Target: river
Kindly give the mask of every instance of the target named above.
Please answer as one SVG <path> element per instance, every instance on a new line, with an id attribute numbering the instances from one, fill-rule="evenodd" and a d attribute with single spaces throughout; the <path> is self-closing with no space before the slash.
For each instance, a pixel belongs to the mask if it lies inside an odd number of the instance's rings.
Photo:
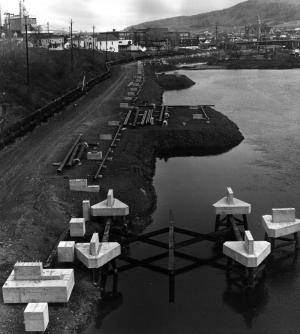
<path id="1" fill-rule="evenodd" d="M 164 94 L 164 103 L 169 104 L 215 104 L 215 108 L 226 115 L 238 125 L 245 138 L 241 144 L 227 153 L 216 156 L 177 158 L 157 161 L 154 183 L 157 194 L 157 209 L 153 215 L 153 223 L 147 228 L 148 232 L 167 225 L 169 208 L 174 211 L 176 226 L 182 227 L 201 232 L 213 231 L 215 218 L 212 204 L 225 195 L 226 186 L 232 186 L 236 197 L 252 204 L 252 212 L 249 218 L 249 226 L 256 239 L 263 238 L 263 229 L 261 225 L 261 215 L 271 213 L 272 207 L 295 207 L 300 217 L 300 69 L 294 70 L 210 70 L 205 71 L 181 70 L 178 72 L 188 76 L 197 83 L 187 90 L 168 92 Z M 137 268 L 121 274 L 119 288 L 122 298 L 119 306 L 106 312 L 100 310 L 98 320 L 86 333 L 124 334 L 147 333 L 251 333 L 260 334 L 299 333 L 300 261 L 287 249 L 277 253 L 268 271 L 266 281 L 250 295 L 238 289 L 232 289 L 227 285 L 224 272 L 211 266 L 204 266 L 176 277 L 175 303 L 168 304 L 168 281 L 166 277 L 143 268 Z M 197 256 L 207 257 L 214 253 L 213 245 L 206 241 L 198 245 L 187 248 L 186 251 Z M 139 256 L 149 255 L 153 246 L 143 247 L 137 243 L 130 251 L 138 251 Z M 184 263 L 176 262 L 179 267 Z"/>

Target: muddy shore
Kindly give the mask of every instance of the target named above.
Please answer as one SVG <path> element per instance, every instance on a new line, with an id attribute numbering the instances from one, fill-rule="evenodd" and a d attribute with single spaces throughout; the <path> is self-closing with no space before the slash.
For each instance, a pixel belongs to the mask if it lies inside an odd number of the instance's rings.
<path id="1" fill-rule="evenodd" d="M 81 200 L 90 199 L 92 204 L 105 198 L 108 188 L 114 188 L 115 196 L 130 206 L 129 227 L 135 232 L 142 231 L 151 221 L 151 216 L 156 206 L 156 194 L 153 185 L 153 177 L 155 173 L 155 162 L 158 157 L 168 158 L 173 156 L 204 155 L 226 152 L 241 142 L 244 138 L 236 125 L 225 116 L 208 106 L 207 113 L 210 121 L 191 121 L 192 110 L 180 111 L 172 113 L 167 128 L 157 125 L 125 130 L 103 177 L 100 181 L 101 191 L 100 195 L 69 193 L 67 185 L 68 178 L 81 177 L 88 177 L 91 183 L 97 165 L 89 163 L 84 163 L 76 169 L 68 171 L 63 177 L 56 177 L 53 169 L 41 170 L 38 178 L 29 175 L 29 183 L 19 195 L 21 204 L 29 192 L 31 197 L 24 204 L 26 208 L 26 217 L 11 205 L 12 214 L 9 221 L 17 220 L 17 226 L 10 239 L 11 245 L 2 245 L 3 257 L 9 252 L 9 247 L 14 245 L 20 250 L 16 253 L 11 253 L 9 260 L 1 262 L 2 273 L 0 277 L 2 285 L 15 260 L 45 259 L 62 231 L 67 227 L 69 216 L 81 216 Z M 50 322 L 46 333 L 80 333 L 86 328 L 92 319 L 97 317 L 97 304 L 99 297 L 99 289 L 92 284 L 89 272 L 78 266 L 75 274 L 76 284 L 69 303 L 65 305 L 50 305 Z M 96 142 L 99 132 L 108 132 L 107 121 L 124 117 L 118 107 L 121 97 L 126 94 L 127 87 L 125 78 L 121 88 L 113 90 L 111 97 L 101 108 L 108 108 L 94 124 L 89 120 L 81 120 L 82 127 L 86 127 L 85 139 L 89 142 Z M 6 305 L 0 304 L 2 319 L 0 323 L 0 333 L 23 333 L 22 313 L 25 305 Z M 146 80 L 136 104 L 140 105 L 146 103 L 159 105 L 162 101 L 163 88 L 159 86 L 151 66 L 145 69 Z M 101 232 L 103 225 L 101 221 L 87 224 L 87 234 L 97 231 Z M 60 149 L 60 154 L 53 154 L 50 160 L 60 159 L 65 151 L 65 144 Z M 36 242 L 34 234 L 38 234 L 39 242 L 32 250 L 32 245 Z M 96 114 L 96 104 L 91 106 L 91 113 Z M 97 88 L 90 93 L 91 98 L 97 94 Z M 24 233 L 26 220 L 31 222 L 26 225 L 26 237 Z M 8 236 L 4 232 L 2 226 L 2 237 Z M 21 186 L 15 181 L 16 190 Z M 32 193 L 33 186 L 37 193 Z M 14 243 L 16 236 L 19 241 Z M 82 128 L 76 131 L 84 132 Z M 25 165 L 20 165 L 23 171 Z M 43 228 L 38 225 L 43 222 Z M 21 259 L 19 254 L 24 254 Z"/>

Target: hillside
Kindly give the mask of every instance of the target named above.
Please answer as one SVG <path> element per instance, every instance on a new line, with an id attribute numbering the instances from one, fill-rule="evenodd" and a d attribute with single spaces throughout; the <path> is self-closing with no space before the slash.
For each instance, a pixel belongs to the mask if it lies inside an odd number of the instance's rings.
<path id="1" fill-rule="evenodd" d="M 211 27 L 217 24 L 221 27 L 241 27 L 247 25 L 255 24 L 259 15 L 264 23 L 275 25 L 297 20 L 300 19 L 300 0 L 248 0 L 248 1 L 240 3 L 232 7 L 221 10 L 190 16 L 180 16 L 142 23 L 134 26 L 135 28 L 158 27 L 166 27 L 170 30 L 193 31 L 200 31 Z"/>

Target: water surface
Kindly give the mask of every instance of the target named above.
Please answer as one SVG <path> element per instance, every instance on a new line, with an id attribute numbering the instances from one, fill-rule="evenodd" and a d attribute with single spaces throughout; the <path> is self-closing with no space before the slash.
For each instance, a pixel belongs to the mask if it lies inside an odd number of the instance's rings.
<path id="1" fill-rule="evenodd" d="M 237 124 L 246 139 L 237 147 L 223 155 L 204 157 L 172 158 L 167 161 L 158 160 L 154 182 L 158 198 L 157 209 L 153 216 L 153 224 L 146 229 L 150 231 L 167 225 L 169 208 L 174 210 L 176 225 L 201 232 L 213 231 L 215 215 L 211 205 L 225 194 L 225 187 L 231 185 L 237 197 L 252 204 L 252 213 L 249 218 L 250 228 L 256 238 L 263 238 L 263 229 L 261 225 L 261 215 L 270 213 L 272 207 L 295 207 L 300 217 L 300 70 L 292 70 L 226 70 L 192 71 L 184 70 L 178 71 L 190 77 L 197 84 L 186 90 L 164 93 L 165 104 L 215 104 L 217 110 L 225 114 Z M 299 316 L 300 296 L 300 261 L 287 250 L 278 254 L 269 270 L 265 284 L 249 295 L 238 289 L 232 289 L 227 285 L 224 272 L 209 266 L 198 268 L 176 278 L 176 299 L 174 304 L 168 304 L 168 281 L 166 277 L 143 268 L 137 268 L 120 275 L 120 291 L 123 297 L 122 304 L 112 312 L 108 312 L 100 324 L 91 326 L 87 333 L 111 333 L 115 334 L 156 333 L 273 333 L 299 333 L 300 320 Z M 187 252 L 199 256 L 208 257 L 214 253 L 214 247 L 207 242 L 186 249 Z M 152 246 L 143 246 L 138 244 L 131 248 L 132 254 L 136 254 L 140 257 L 152 254 L 158 250 Z M 183 265 L 177 261 L 176 266 Z"/>

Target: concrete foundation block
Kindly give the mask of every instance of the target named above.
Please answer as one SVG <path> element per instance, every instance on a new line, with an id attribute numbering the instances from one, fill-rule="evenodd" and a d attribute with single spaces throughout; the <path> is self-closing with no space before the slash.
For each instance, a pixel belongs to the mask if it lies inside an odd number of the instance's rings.
<path id="1" fill-rule="evenodd" d="M 48 304 L 46 303 L 29 303 L 25 309 L 24 314 L 25 331 L 28 332 L 44 332 L 46 329 L 48 325 L 49 321 L 49 317 Z"/>
<path id="2" fill-rule="evenodd" d="M 74 269 L 43 269 L 40 279 L 32 279 L 16 280 L 14 270 L 13 270 L 2 288 L 4 303 L 27 303 L 34 302 L 38 303 L 42 302 L 53 303 L 65 303 L 69 300 L 74 284 Z"/>
<path id="3" fill-rule="evenodd" d="M 88 200 L 84 200 L 82 203 L 83 217 L 85 220 L 86 221 L 90 221 L 91 208 L 90 201 Z"/>
<path id="4" fill-rule="evenodd" d="M 295 208 L 273 208 L 272 211 L 272 222 L 275 223 L 282 223 L 295 222 L 296 217 L 295 216 Z"/>
<path id="5" fill-rule="evenodd" d="M 77 243 L 75 247 L 76 251 L 76 255 L 79 260 L 88 268 L 99 268 L 121 254 L 121 248 L 119 243 L 113 242 L 109 242 L 105 243 L 99 243 L 99 249 L 98 253 L 94 256 L 90 254 L 90 243 Z"/>
<path id="6" fill-rule="evenodd" d="M 122 102 L 120 104 L 120 108 L 128 108 L 129 107 L 128 103 Z"/>
<path id="7" fill-rule="evenodd" d="M 17 262 L 14 266 L 14 279 L 17 280 L 32 280 L 37 279 L 37 280 L 41 278 L 43 268 L 42 263 L 43 262 Z"/>
<path id="8" fill-rule="evenodd" d="M 75 241 L 61 241 L 58 246 L 57 251 L 58 258 L 58 262 L 62 262 L 62 263 L 66 262 L 70 262 L 70 263 L 74 262 L 75 248 Z"/>
<path id="9" fill-rule="evenodd" d="M 100 140 L 112 140 L 112 134 L 100 134 Z"/>
<path id="10" fill-rule="evenodd" d="M 134 99 L 131 97 L 127 96 L 123 98 L 125 99 L 123 100 L 127 101 L 131 101 Z"/>
<path id="11" fill-rule="evenodd" d="M 91 151 L 87 152 L 87 160 L 102 160 L 102 152 L 100 151 Z"/>
<path id="12" fill-rule="evenodd" d="M 289 222 L 275 223 L 274 224 L 272 215 L 266 215 L 262 216 L 262 224 L 268 236 L 274 238 L 282 237 L 287 236 L 294 233 L 300 232 L 300 219 L 295 219 L 295 221 Z"/>
<path id="13" fill-rule="evenodd" d="M 234 199 L 234 204 L 228 204 L 226 196 L 219 201 L 212 205 L 215 207 L 216 214 L 225 215 L 229 214 L 236 215 L 250 214 L 251 212 L 251 204 L 242 201 L 235 198 Z"/>
<path id="14" fill-rule="evenodd" d="M 138 90 L 138 88 L 136 87 L 131 87 L 130 90 L 132 92 L 137 92 Z"/>
<path id="15" fill-rule="evenodd" d="M 71 191 L 81 191 L 87 187 L 87 179 L 70 179 L 69 182 L 69 187 Z"/>
<path id="16" fill-rule="evenodd" d="M 85 222 L 85 218 L 71 218 L 70 223 L 69 221 L 70 236 L 73 237 L 82 237 L 85 235 L 86 229 Z"/>
<path id="17" fill-rule="evenodd" d="M 134 97 L 136 94 L 135 92 L 129 91 L 128 94 L 128 96 Z"/>
<path id="18" fill-rule="evenodd" d="M 271 246 L 269 242 L 265 241 L 254 241 L 253 248 L 253 254 L 249 254 L 246 246 L 244 241 L 228 241 L 223 244 L 223 253 L 230 258 L 246 267 L 258 267 L 263 261 L 271 252 Z"/>
<path id="19" fill-rule="evenodd" d="M 98 185 L 90 185 L 86 188 L 86 192 L 99 192 L 100 190 L 100 186 Z"/>
<path id="20" fill-rule="evenodd" d="M 101 202 L 96 204 L 91 207 L 91 215 L 96 217 L 97 216 L 127 216 L 129 213 L 129 208 L 126 204 L 115 198 L 114 199 L 113 191 L 114 190 L 110 189 L 107 195 L 107 199 Z"/>

